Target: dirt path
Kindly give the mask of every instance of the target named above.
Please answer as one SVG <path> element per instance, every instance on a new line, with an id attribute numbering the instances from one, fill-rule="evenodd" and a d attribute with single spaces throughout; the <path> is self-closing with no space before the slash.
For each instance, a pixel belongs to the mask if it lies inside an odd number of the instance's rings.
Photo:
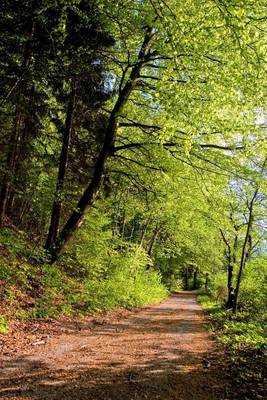
<path id="1" fill-rule="evenodd" d="M 67 326 L 58 336 L 52 337 L 43 345 L 37 345 L 16 356 L 6 356 L 2 366 L 2 372 L 0 378 L 0 399 L 89 400 L 157 400 L 222 400 L 227 398 L 227 377 L 223 370 L 223 355 L 219 353 L 211 336 L 204 328 L 205 318 L 194 293 L 178 293 L 159 305 L 130 314 L 127 318 L 116 319 L 108 322 L 83 322 Z M 203 361 L 204 357 L 211 362 L 210 368 L 205 368 Z"/>

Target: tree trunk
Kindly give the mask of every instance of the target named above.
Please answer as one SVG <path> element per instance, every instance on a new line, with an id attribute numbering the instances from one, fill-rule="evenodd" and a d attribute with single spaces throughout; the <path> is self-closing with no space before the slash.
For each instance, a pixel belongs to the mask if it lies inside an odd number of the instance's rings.
<path id="1" fill-rule="evenodd" d="M 2 183 L 0 191 L 0 228 L 3 224 L 4 218 L 6 214 L 7 205 L 9 193 L 10 186 L 14 178 L 14 174 L 16 165 L 16 160 L 19 147 L 21 144 L 21 122 L 23 118 L 21 108 L 20 102 L 22 97 L 25 93 L 27 86 L 27 81 L 21 81 L 23 82 L 18 86 L 18 103 L 16 107 L 14 121 L 14 125 L 13 132 L 10 139 L 6 165 L 6 171 L 2 179 Z M 31 47 L 35 29 L 35 22 L 32 21 L 29 33 L 29 39 L 26 44 L 24 51 L 22 64 L 21 67 L 22 71 L 29 67 L 31 56 L 32 51 Z"/>
<path id="2" fill-rule="evenodd" d="M 208 288 L 209 279 L 209 275 L 207 272 L 205 275 L 205 289 L 207 292 Z"/>
<path id="3" fill-rule="evenodd" d="M 250 259 L 253 248 L 252 237 L 253 236 L 249 235 L 248 244 L 248 246 L 246 254 L 246 262 L 250 260 L 248 259 Z"/>
<path id="4" fill-rule="evenodd" d="M 227 283 L 228 294 L 227 298 L 226 305 L 225 305 L 227 309 L 232 309 L 233 307 L 233 303 L 234 299 L 233 294 L 233 266 L 230 262 L 230 264 L 228 264 L 228 285 Z"/>
<path id="5" fill-rule="evenodd" d="M 126 213 L 124 208 L 123 211 L 123 212 L 121 224 L 121 230 L 120 228 L 121 232 L 120 235 L 122 240 L 124 240 L 125 231 L 126 221 Z"/>
<path id="6" fill-rule="evenodd" d="M 151 40 L 154 35 L 153 31 L 150 27 L 146 33 L 143 43 L 139 52 L 137 63 L 133 67 L 128 80 L 124 86 L 120 91 L 118 98 L 110 115 L 106 130 L 105 129 L 104 143 L 95 163 L 93 175 L 91 181 L 79 201 L 76 207 L 63 228 L 55 242 L 49 249 L 51 256 L 51 262 L 54 262 L 58 257 L 75 232 L 83 223 L 88 212 L 91 208 L 99 192 L 101 185 L 105 169 L 107 159 L 113 153 L 114 143 L 118 127 L 118 120 L 123 108 L 136 85 L 140 76 L 143 65 L 151 60 L 148 53 Z"/>
<path id="7" fill-rule="evenodd" d="M 189 275 L 188 266 L 185 271 L 185 290 L 188 290 L 189 288 Z"/>
<path id="8" fill-rule="evenodd" d="M 13 209 L 15 195 L 15 191 L 14 190 L 10 190 L 9 193 L 6 209 L 6 211 L 8 215 L 10 214 L 12 209 Z"/>
<path id="9" fill-rule="evenodd" d="M 247 259 L 247 247 L 249 242 L 250 234 L 253 222 L 253 207 L 258 193 L 258 189 L 257 187 L 249 204 L 249 211 L 247 227 L 246 231 L 246 235 L 243 243 L 241 257 L 240 265 L 238 274 L 237 279 L 236 287 L 234 293 L 233 310 L 234 314 L 237 311 L 238 301 L 239 290 L 242 277 L 243 270 L 244 270 Z"/>
<path id="10" fill-rule="evenodd" d="M 65 125 L 63 131 L 63 139 L 58 172 L 56 188 L 55 196 L 51 214 L 50 224 L 46 241 L 45 248 L 48 249 L 52 247 L 57 237 L 58 233 L 62 205 L 64 185 L 65 178 L 68 160 L 69 148 L 70 144 L 73 121 L 73 117 L 75 105 L 76 89 L 76 80 L 77 79 L 73 78 L 71 83 L 72 87 L 66 114 Z"/>
<path id="11" fill-rule="evenodd" d="M 233 277 L 234 265 L 236 261 L 236 257 L 237 241 L 238 239 L 236 235 L 235 238 L 235 239 L 233 251 L 233 255 L 230 254 L 228 261 L 228 280 L 227 284 L 228 292 L 228 297 L 226 303 L 226 308 L 228 309 L 232 309 L 234 305 L 234 296 L 233 281 Z"/>
<path id="12" fill-rule="evenodd" d="M 149 243 L 147 254 L 151 257 L 153 255 L 153 251 L 154 247 L 159 235 L 161 228 L 160 226 L 157 226 L 154 231 L 153 234 L 153 235 Z"/>
<path id="13" fill-rule="evenodd" d="M 20 125 L 22 116 L 17 106 L 14 124 L 14 128 L 13 133 L 10 140 L 10 144 L 9 151 L 6 164 L 6 171 L 2 179 L 2 183 L 0 193 L 0 226 L 2 226 L 6 211 L 10 185 L 12 181 L 15 167 L 15 162 L 17 150 L 19 144 L 20 138 Z"/>
<path id="14" fill-rule="evenodd" d="M 228 296 L 226 304 L 226 308 L 229 309 L 233 309 L 234 305 L 234 295 L 233 280 L 233 276 L 234 266 L 236 262 L 236 254 L 238 242 L 238 237 L 236 234 L 233 247 L 232 258 L 231 256 L 229 261 L 228 268 Z"/>
<path id="15" fill-rule="evenodd" d="M 197 288 L 197 270 L 194 270 L 193 279 L 193 290 L 196 290 Z"/>
<path id="16" fill-rule="evenodd" d="M 228 294 L 227 298 L 226 305 L 225 305 L 227 309 L 232 309 L 233 307 L 233 299 L 234 301 L 233 292 L 233 263 L 234 265 L 236 259 L 235 255 L 237 244 L 237 236 L 235 236 L 235 240 L 234 244 L 233 255 L 232 254 L 231 246 L 230 246 L 229 242 L 226 238 L 224 233 L 220 228 L 220 232 L 223 240 L 226 246 L 226 251 L 225 249 L 226 254 L 227 264 L 227 272 L 228 276 L 227 281 L 227 286 Z"/>
<path id="17" fill-rule="evenodd" d="M 129 241 L 133 241 L 133 239 L 136 227 L 136 223 L 134 219 L 133 221 L 131 231 L 129 239 Z"/>
<path id="18" fill-rule="evenodd" d="M 13 168 L 8 193 L 8 198 L 6 206 L 6 214 L 12 218 L 18 219 L 17 210 L 13 209 L 16 193 L 16 188 L 20 178 L 19 174 L 22 162 L 29 156 L 29 151 L 28 147 L 32 137 L 31 121 L 34 103 L 34 93 L 35 89 L 33 83 L 30 90 L 26 90 L 26 88 L 23 88 L 24 92 L 24 99 L 27 104 L 27 109 L 21 117 L 21 120 L 18 129 L 18 136 L 13 162 Z"/>
<path id="19" fill-rule="evenodd" d="M 150 215 L 146 220 L 142 228 L 141 236 L 140 241 L 140 247 L 143 247 L 143 245 L 146 233 L 149 225 L 152 219 L 152 215 Z"/>

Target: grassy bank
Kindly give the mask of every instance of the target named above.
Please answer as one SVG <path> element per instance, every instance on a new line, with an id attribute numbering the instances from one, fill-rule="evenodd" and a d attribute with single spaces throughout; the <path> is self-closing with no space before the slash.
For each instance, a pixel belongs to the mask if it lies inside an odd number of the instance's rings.
<path id="1" fill-rule="evenodd" d="M 233 314 L 231 310 L 226 310 L 221 303 L 216 302 L 210 295 L 200 292 L 198 296 L 199 301 L 209 317 L 210 321 L 209 329 L 213 331 L 218 339 L 224 346 L 231 359 L 231 376 L 233 380 L 233 385 L 234 399 L 240 398 L 249 400 L 260 399 L 264 399 L 265 387 L 264 377 L 266 374 L 266 352 L 267 348 L 266 341 L 266 315 L 264 312 L 256 314 L 245 311 L 241 311 Z"/>
<path id="2" fill-rule="evenodd" d="M 51 266 L 43 261 L 45 256 L 43 250 L 33 246 L 24 233 L 9 228 L 5 228 L 0 231 L 0 304 L 1 308 L 0 321 L 0 333 L 8 332 L 9 322 L 15 319 L 57 318 L 63 315 L 67 316 L 88 314 L 106 310 L 110 310 L 122 307 L 126 308 L 139 307 L 149 303 L 157 303 L 167 296 L 168 292 L 162 284 L 160 276 L 153 268 L 147 269 L 147 257 L 141 249 L 134 246 L 118 251 L 108 249 L 109 254 L 98 251 L 97 257 L 93 255 L 94 246 L 84 254 L 78 245 L 79 254 L 69 252 L 61 262 Z"/>

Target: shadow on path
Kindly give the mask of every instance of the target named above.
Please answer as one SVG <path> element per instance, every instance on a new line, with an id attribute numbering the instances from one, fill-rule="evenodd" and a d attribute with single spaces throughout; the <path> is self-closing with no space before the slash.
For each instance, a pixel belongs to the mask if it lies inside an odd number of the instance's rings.
<path id="1" fill-rule="evenodd" d="M 38 353 L 11 359 L 5 362 L 0 381 L 0 398 L 22 400 L 30 399 L 37 400 L 142 400 L 222 400 L 227 398 L 228 380 L 223 370 L 222 359 L 209 335 L 204 328 L 203 313 L 196 302 L 194 294 L 179 293 L 157 306 L 142 310 L 126 320 L 102 325 L 81 339 L 78 332 L 74 330 L 72 335 L 67 335 Z M 208 351 L 211 364 L 209 369 L 204 368 L 202 362 Z M 60 353 L 60 345 L 66 349 Z"/>

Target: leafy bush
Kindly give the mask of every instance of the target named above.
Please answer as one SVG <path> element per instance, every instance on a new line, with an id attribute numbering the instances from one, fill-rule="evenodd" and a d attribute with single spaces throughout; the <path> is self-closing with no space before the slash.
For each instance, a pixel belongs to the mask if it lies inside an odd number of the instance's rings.
<path id="1" fill-rule="evenodd" d="M 144 250 L 135 244 L 123 241 L 119 238 L 112 236 L 109 225 L 109 219 L 95 211 L 94 214 L 82 230 L 76 239 L 74 244 L 61 262 L 54 265 L 44 264 L 44 254 L 42 248 L 40 251 L 30 248 L 24 236 L 9 229 L 5 229 L 1 231 L 5 254 L 1 259 L 0 280 L 0 299 L 4 300 L 9 318 L 15 317 L 21 319 L 55 317 L 113 309 L 117 307 L 135 307 L 160 301 L 167 295 L 167 291 L 161 282 L 161 276 L 153 268 L 151 261 Z"/>
<path id="2" fill-rule="evenodd" d="M 147 303 L 153 303 L 161 300 L 167 295 L 167 291 L 161 283 L 160 275 L 154 271 L 146 268 L 148 259 L 143 250 L 139 248 L 134 248 L 117 255 L 117 258 L 113 259 L 110 266 L 110 273 L 104 279 L 98 280 L 90 280 L 86 281 L 86 291 L 88 300 L 87 303 L 88 309 L 94 311 L 104 309 L 108 310 L 117 307 L 134 307 L 141 306 Z"/>
<path id="3" fill-rule="evenodd" d="M 242 309 L 258 315 L 266 318 L 267 302 L 267 258 L 265 257 L 255 259 L 251 260 L 246 266 L 241 284 L 239 299 L 239 304 Z"/>
<path id="4" fill-rule="evenodd" d="M 217 302 L 222 303 L 220 304 L 224 303 L 227 298 L 227 273 L 225 272 L 217 272 L 213 277 L 213 278 L 210 282 L 209 293 L 212 298 Z"/>
<path id="5" fill-rule="evenodd" d="M 247 312 L 240 312 L 234 315 L 231 310 L 224 310 L 221 305 L 210 298 L 210 296 L 201 293 L 198 298 L 203 307 L 208 313 L 210 316 L 213 329 L 217 334 L 219 340 L 233 350 L 239 350 L 246 348 L 264 349 L 266 345 L 266 333 L 264 329 L 264 324 L 261 320 L 257 320 L 255 315 L 252 315 Z"/>

